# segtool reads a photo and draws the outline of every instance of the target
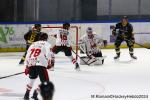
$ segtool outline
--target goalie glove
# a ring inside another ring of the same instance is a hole
[[[91,57],[90,55],[91,59],[95,60],[97,58],[95,56],[91,55]]]

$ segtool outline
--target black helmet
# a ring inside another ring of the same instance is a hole
[[[43,82],[40,86],[40,92],[42,97],[45,98],[51,98],[52,99],[54,91],[54,87],[53,83],[49,81],[50,82]]]
[[[41,24],[35,24],[34,27],[41,27]]]
[[[48,37],[47,33],[41,33],[40,38],[39,36],[39,40],[47,40],[48,38]]]
[[[67,27],[66,26],[70,27],[70,23],[66,22],[64,24],[63,22],[63,27]]]
[[[123,16],[121,20],[121,21],[125,19],[126,20],[128,21],[128,17],[127,16]]]
[[[128,17],[127,16],[123,16],[123,19],[128,19]]]

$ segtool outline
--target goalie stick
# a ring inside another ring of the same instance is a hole
[[[14,76],[19,75],[24,73],[25,72],[20,72],[18,73],[17,73],[5,76],[1,77],[0,78],[1,79],[2,79]]]

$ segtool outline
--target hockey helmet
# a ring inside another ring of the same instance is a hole
[[[66,22],[64,23],[63,24],[63,28],[68,30],[70,26],[70,23]]]
[[[39,40],[43,40],[47,41],[48,37],[47,33],[41,33],[41,36],[40,34]]]
[[[123,16],[122,20],[123,19],[128,19],[128,17],[127,16]]]
[[[41,24],[35,24],[34,27],[34,29],[38,31],[39,33],[41,30]]]
[[[41,27],[41,24],[35,24],[34,27],[36,28],[37,27]]]
[[[125,26],[127,25],[128,21],[128,20],[127,16],[123,16],[123,18],[121,20],[122,25]]]
[[[89,33],[93,32],[93,29],[90,27],[89,26],[86,30],[87,33]]]
[[[93,29],[90,27],[89,26],[86,30],[86,32],[90,39],[91,36],[93,36]]]

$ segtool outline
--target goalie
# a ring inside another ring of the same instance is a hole
[[[79,46],[82,54],[83,53],[87,55],[84,56],[80,58],[83,60],[80,60],[80,64],[82,65],[87,64],[92,65],[90,64],[95,65],[102,65],[104,62],[104,58],[106,58],[102,56],[102,52],[101,51],[98,47],[98,46],[103,47],[101,46],[106,47],[107,43],[107,41],[100,38],[99,35],[95,34],[93,34],[93,29],[90,27],[89,26],[86,30],[86,34],[82,36],[80,40],[79,41]],[[85,63],[86,62],[88,63]]]

